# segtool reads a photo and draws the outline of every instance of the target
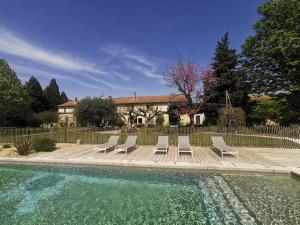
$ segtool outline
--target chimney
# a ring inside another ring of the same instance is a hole
[[[75,98],[75,102],[79,101],[78,100],[76,96]]]
[[[136,92],[133,92],[134,96],[135,100],[136,98]]]

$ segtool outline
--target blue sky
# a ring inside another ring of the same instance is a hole
[[[229,32],[231,42],[231,46],[239,50],[246,37],[252,33],[252,25],[259,17],[255,9],[265,1],[263,0],[149,0],[105,0],[94,1],[50,0],[46,1],[34,0],[21,1],[17,0],[1,0],[0,17],[0,58],[6,59],[22,81],[26,81],[32,75],[36,76],[44,88],[48,84],[51,78],[55,78],[58,82],[60,89],[65,91],[69,98],[91,96],[110,95],[114,97],[125,96],[131,96],[134,90],[139,95],[153,95],[168,94],[177,90],[165,87],[161,77],[168,66],[178,55],[195,58],[204,69],[209,64],[218,40],[223,36],[225,32]]]

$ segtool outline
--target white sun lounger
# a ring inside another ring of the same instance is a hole
[[[103,144],[96,145],[94,146],[94,150],[98,152],[104,151],[106,153],[107,150],[115,147],[116,145],[117,147],[119,136],[110,136],[108,142]]]
[[[235,155],[238,159],[238,154],[237,150],[235,150],[230,146],[226,144],[222,136],[213,136],[211,137],[213,144],[213,149],[219,150],[221,154],[221,155],[223,159],[224,154],[226,154]]]
[[[163,152],[167,153],[169,146],[169,137],[167,136],[159,136],[158,139],[158,141],[154,148],[154,155],[157,152]]]
[[[129,149],[131,148],[135,148],[136,146],[136,144],[137,136],[128,136],[126,142],[124,144],[120,145],[117,146],[114,151],[117,152],[126,152],[127,155]]]
[[[179,136],[178,139],[178,154],[181,153],[191,153],[193,156],[193,149],[189,142],[189,136]]]

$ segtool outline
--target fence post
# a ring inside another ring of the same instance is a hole
[[[64,143],[67,143],[67,127],[65,125],[64,130]]]

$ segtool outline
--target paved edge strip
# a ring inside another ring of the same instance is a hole
[[[155,168],[180,169],[191,170],[214,171],[241,172],[262,173],[269,173],[288,174],[292,176],[297,176],[300,180],[300,174],[293,172],[293,169],[288,167],[273,167],[265,168],[229,167],[217,165],[216,166],[210,165],[210,166],[193,163],[188,164],[186,163],[178,163],[174,164],[168,163],[165,164],[161,163],[157,163],[154,161],[141,161],[119,160],[112,160],[90,161],[68,160],[64,160],[38,159],[31,159],[9,158],[0,158],[0,164],[16,164],[39,165],[62,165],[90,167],[95,166],[115,166],[126,167],[149,168]]]

